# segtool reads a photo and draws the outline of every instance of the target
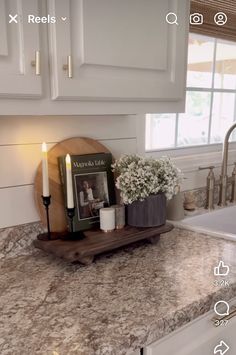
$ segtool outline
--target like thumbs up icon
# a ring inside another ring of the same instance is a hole
[[[223,263],[225,262],[221,261],[220,261],[217,267],[214,268],[214,275],[217,276],[227,276],[229,273],[229,266]]]

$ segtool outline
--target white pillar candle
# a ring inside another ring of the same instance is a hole
[[[115,228],[115,209],[111,207],[107,207],[109,208],[101,208],[99,212],[100,214],[100,229],[104,231],[104,232],[108,232],[114,230]]]
[[[50,196],[49,189],[49,184],[48,169],[48,165],[47,150],[47,146],[45,142],[43,142],[42,145],[42,178],[43,196],[46,197]]]
[[[72,183],[72,177],[71,162],[71,158],[69,154],[67,154],[66,157],[66,182],[67,200],[67,208],[74,208],[73,190]]]

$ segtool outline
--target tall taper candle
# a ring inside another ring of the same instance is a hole
[[[73,190],[72,185],[72,179],[71,162],[71,158],[69,154],[67,154],[66,157],[66,179],[67,197],[67,208],[74,208]]]
[[[47,150],[47,146],[45,142],[43,142],[42,145],[42,175],[43,193],[43,197],[48,197],[50,196],[49,189],[49,184],[48,169],[48,165]]]

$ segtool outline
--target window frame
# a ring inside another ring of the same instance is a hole
[[[149,151],[145,151],[145,138],[146,116],[145,114],[140,114],[135,116],[136,130],[136,150],[139,155],[159,159],[160,157],[167,156],[171,158],[173,162],[183,173],[185,177],[182,186],[183,191],[191,190],[201,188],[205,186],[206,182],[207,170],[199,171],[199,167],[214,165],[215,167],[214,172],[217,179],[220,174],[222,162],[222,150],[223,144],[219,143],[201,146],[187,147],[182,147],[177,149],[173,149]],[[228,175],[229,177],[233,169],[236,155],[236,142],[229,142],[228,161]]]
[[[180,146],[176,146],[177,142],[179,113],[172,113],[176,115],[175,134],[175,147],[170,147],[154,149],[146,149],[146,119],[149,114],[145,115],[145,127],[144,148],[144,152],[148,155],[156,156],[158,157],[164,155],[170,155],[174,157],[182,156],[192,154],[201,154],[215,152],[221,151],[222,143],[210,143],[211,134],[212,118],[214,95],[216,93],[231,93],[235,94],[235,102],[234,111],[233,122],[236,122],[236,89],[228,89],[214,88],[215,80],[216,59],[217,53],[217,45],[218,41],[222,41],[222,38],[213,38],[214,47],[213,50],[213,62],[212,73],[211,86],[210,88],[196,87],[186,87],[186,93],[191,91],[198,92],[205,92],[211,94],[210,101],[209,115],[208,132],[208,143],[199,145]],[[229,146],[233,149],[236,149],[236,142],[231,142]],[[196,33],[189,32],[191,36],[191,34],[195,35]],[[227,42],[229,41],[223,40]]]

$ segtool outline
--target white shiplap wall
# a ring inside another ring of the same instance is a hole
[[[73,116],[0,116],[0,228],[38,221],[39,217],[35,207],[33,195],[33,183],[36,169],[41,159],[41,145],[42,141],[47,141],[49,148],[58,142],[64,139],[76,136],[90,137],[98,140],[108,148],[116,158],[125,153],[134,153],[145,154],[144,149],[145,123],[144,116],[137,116],[133,115],[125,116]],[[206,186],[206,178],[208,170],[198,171],[198,166],[203,165],[216,165],[215,174],[218,179],[220,171],[221,151],[201,155],[194,155],[182,157],[172,157],[177,166],[182,169],[187,180],[183,183],[182,190],[189,190],[201,187]],[[229,154],[229,175],[231,175],[236,150],[234,148]],[[153,153],[152,155],[157,158],[162,154]]]
[[[0,228],[32,222],[39,220],[38,214],[35,208],[33,196],[33,184],[35,172],[41,158],[41,145],[42,141],[47,141],[49,148],[61,140],[71,137],[78,136],[90,137],[98,140],[108,148],[116,158],[123,153],[135,153],[137,150],[137,141],[135,116],[36,116],[0,116]]]

